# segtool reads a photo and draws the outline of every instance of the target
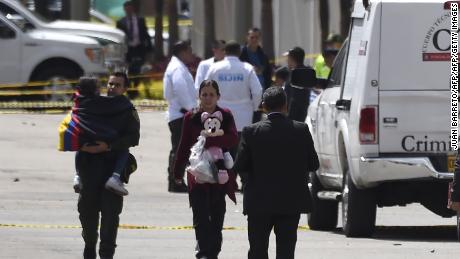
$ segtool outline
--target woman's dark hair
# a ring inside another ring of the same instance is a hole
[[[266,89],[263,95],[263,104],[268,111],[277,111],[283,108],[287,101],[285,90],[280,87],[268,87],[270,88]]]
[[[199,89],[199,95],[200,95],[203,88],[207,86],[210,86],[214,88],[218,96],[220,96],[219,86],[218,85],[216,81],[214,80],[205,80],[201,82]]]
[[[77,89],[78,89],[80,94],[85,96],[89,96],[94,95],[97,93],[98,84],[98,80],[96,77],[92,77],[84,76],[79,78],[79,83]]]

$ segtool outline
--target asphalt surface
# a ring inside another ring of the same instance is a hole
[[[56,148],[58,139],[57,127],[64,115],[0,114],[0,258],[41,258],[46,259],[81,258],[83,244],[76,206],[78,196],[73,192],[72,183],[74,172],[74,154],[70,152],[58,152]],[[163,112],[145,112],[140,114],[141,124],[141,145],[132,150],[138,161],[138,170],[132,177],[127,187],[130,193],[125,199],[118,239],[118,246],[115,258],[192,258],[195,244],[191,210],[188,205],[187,195],[167,193],[166,168],[169,146],[169,134]],[[296,258],[453,258],[460,253],[460,244],[456,241],[454,219],[442,219],[417,204],[409,206],[378,209],[376,234],[371,238],[350,239],[343,236],[339,227],[334,232],[321,232],[299,229]],[[227,199],[223,249],[219,258],[226,259],[237,259],[246,258],[248,246],[246,227],[246,219],[242,214],[242,198],[239,194],[237,206]],[[275,258],[275,236],[271,235],[270,258]],[[306,226],[306,217],[302,215],[301,224]]]

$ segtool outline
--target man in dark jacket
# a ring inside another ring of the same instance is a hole
[[[145,61],[146,55],[152,48],[151,39],[148,33],[146,23],[144,18],[137,16],[132,1],[126,1],[123,6],[126,16],[117,21],[116,27],[124,32],[126,35],[128,46],[128,50],[127,54],[126,59],[129,64],[129,74],[139,74],[141,67]]]
[[[310,94],[312,87],[316,86],[317,82],[315,72],[312,68],[304,65],[304,61],[305,53],[303,49],[299,47],[294,47],[286,53],[288,66],[290,73],[290,77],[288,82],[286,82],[285,90],[287,95],[288,105],[288,117],[293,120],[304,122],[306,118],[310,99]]]
[[[310,212],[311,197],[307,185],[308,172],[317,170],[319,166],[318,158],[309,129],[306,124],[294,121],[286,117],[287,107],[285,91],[279,87],[269,87],[263,95],[263,107],[268,113],[268,119],[244,128],[234,168],[236,172],[247,175],[243,202],[244,212],[248,217],[248,232],[250,247],[248,254],[248,259],[268,259],[269,236],[273,227],[277,238],[277,258],[294,258],[294,254],[297,237],[297,231],[300,214]]]
[[[119,223],[119,214],[121,213],[123,205],[123,197],[107,190],[104,186],[107,181],[113,174],[120,152],[126,151],[129,147],[138,146],[140,135],[140,125],[137,111],[133,107],[120,114],[116,112],[116,117],[112,123],[119,133],[119,137],[109,143],[101,141],[96,141],[97,145],[85,145],[79,150],[81,151],[76,162],[83,188],[81,189],[78,204],[79,217],[83,228],[82,235],[85,243],[84,254],[85,259],[96,259],[96,246],[98,239],[99,213],[101,217],[99,254],[100,258],[111,259],[115,252],[117,232]],[[116,73],[110,76],[108,84],[108,95],[118,95],[126,92],[128,80],[125,74]],[[98,108],[97,112],[102,112],[102,107]],[[116,107],[108,108],[106,109],[113,109]]]
[[[272,73],[272,69],[269,60],[267,56],[264,52],[260,45],[260,30],[257,28],[252,28],[248,31],[247,40],[247,44],[242,49],[240,57],[240,61],[247,62],[253,65],[260,82],[264,90],[271,86],[272,80],[271,81]]]
[[[269,60],[267,56],[260,45],[260,41],[261,33],[259,28],[251,28],[248,32],[246,45],[242,49],[240,56],[240,61],[247,62],[254,66],[254,69],[264,91],[272,85],[272,68]],[[259,111],[254,112],[253,118],[253,122],[257,122],[261,120],[262,113],[260,109]]]

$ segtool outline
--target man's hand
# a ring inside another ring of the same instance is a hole
[[[87,143],[81,147],[81,151],[93,154],[95,154],[110,151],[108,144],[102,141],[96,141],[96,145],[88,145],[88,143]]]
[[[460,202],[452,202],[450,205],[450,209],[456,211],[458,214],[460,211]]]

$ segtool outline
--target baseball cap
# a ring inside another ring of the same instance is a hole
[[[295,47],[284,53],[283,52],[283,56],[288,56],[292,58],[298,62],[303,62],[303,61],[305,57],[305,51],[300,47]]]

